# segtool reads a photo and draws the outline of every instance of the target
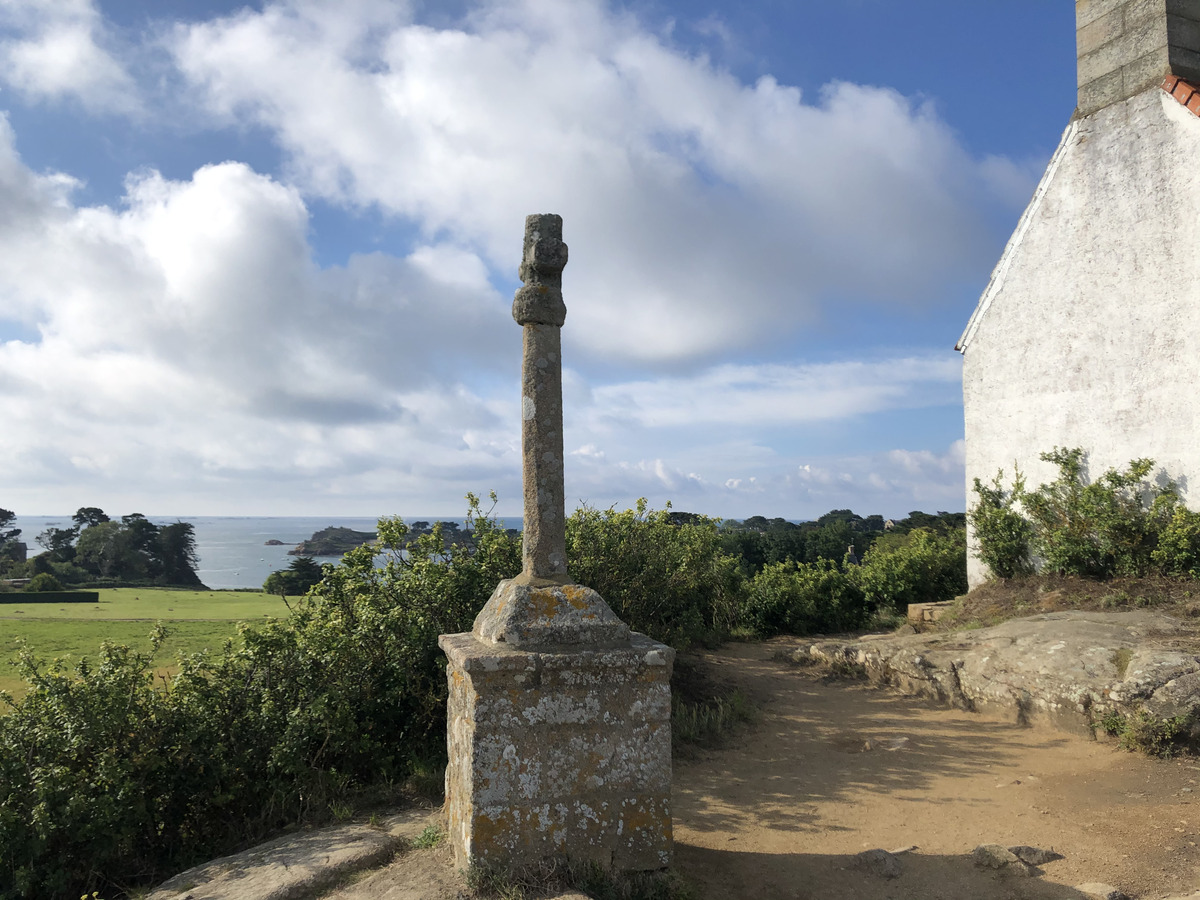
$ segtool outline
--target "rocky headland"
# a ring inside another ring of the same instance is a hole
[[[358,531],[344,527],[332,526],[316,532],[308,539],[301,542],[288,551],[288,555],[316,557],[340,557],[355,548],[376,540],[377,532]],[[405,547],[422,535],[429,534],[440,524],[444,546],[473,546],[473,533],[452,522],[443,521],[432,524],[421,520],[409,524],[403,545]]]
[[[308,539],[301,542],[288,551],[288,555],[316,557],[339,557],[357,547],[374,541],[377,536],[376,532],[357,531],[349,528],[332,526],[316,532]]]

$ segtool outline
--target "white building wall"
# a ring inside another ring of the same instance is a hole
[[[964,390],[968,508],[974,505],[972,479],[990,480],[1001,467],[1009,484],[1016,462],[1033,488],[1053,477],[1055,469],[1037,458],[1056,445],[1087,450],[1089,471],[1094,474],[1148,456],[1180,484],[1193,509],[1200,503],[1200,119],[1156,86],[1073,122],[1027,213],[1005,252],[959,345],[964,355]],[[983,565],[970,555],[967,571],[972,588],[987,577]]]

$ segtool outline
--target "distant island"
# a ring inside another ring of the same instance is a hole
[[[288,551],[288,555],[314,557],[339,557],[357,547],[375,541],[377,532],[358,531],[344,527],[332,526],[316,532],[308,539],[301,542]],[[463,530],[457,522],[443,521],[432,524],[426,521],[416,521],[408,524],[405,546],[420,535],[430,533],[437,524],[441,526],[445,545],[468,546],[473,545],[473,534],[468,530]]]
[[[308,539],[301,542],[288,551],[288,555],[314,557],[339,557],[357,547],[375,540],[377,532],[358,531],[343,527],[329,527],[316,532]]]

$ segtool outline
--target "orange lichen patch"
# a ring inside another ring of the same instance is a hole
[[[513,811],[507,810],[495,817],[482,813],[476,813],[471,820],[472,841],[474,853],[486,855],[490,852],[502,852],[511,848],[517,824],[517,818]]]
[[[536,617],[542,619],[553,619],[560,610],[560,601],[557,591],[547,588],[542,588],[530,592],[528,598],[530,606]]]
[[[583,610],[587,608],[589,604],[587,598],[587,589],[579,585],[572,584],[561,587],[561,590],[568,602],[577,610]]]
[[[1168,74],[1161,85],[1162,89],[1173,97],[1180,104],[1196,115],[1200,115],[1200,87],[1173,74]]]

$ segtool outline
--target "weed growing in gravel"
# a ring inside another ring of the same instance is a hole
[[[753,720],[754,713],[752,705],[741,691],[735,690],[726,696],[700,702],[691,703],[673,698],[672,719],[672,736],[675,741],[691,744],[712,744],[726,737],[742,724]]]
[[[1120,677],[1124,678],[1133,654],[1132,650],[1128,648],[1122,648],[1115,651],[1112,656],[1112,661]]]
[[[412,841],[411,846],[415,849],[431,849],[437,846],[444,838],[446,834],[438,825],[429,825],[418,835]]]
[[[1100,727],[1108,734],[1119,738],[1120,748],[1162,758],[1170,758],[1189,749],[1189,744],[1193,744],[1191,722],[1187,716],[1177,716],[1165,719],[1155,716],[1147,710],[1141,709],[1127,715],[1111,711],[1100,720]]]

